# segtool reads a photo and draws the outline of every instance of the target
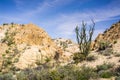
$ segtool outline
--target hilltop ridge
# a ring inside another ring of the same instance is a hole
[[[3,60],[8,58],[9,57],[11,56],[9,55],[15,55],[8,61],[14,62],[15,59],[18,59],[18,61],[13,64],[15,66],[22,69],[26,68],[30,65],[35,66],[33,67],[37,66],[36,61],[38,60],[40,64],[45,63],[45,60],[48,59],[54,60],[55,59],[59,60],[60,56],[62,56],[62,50],[58,47],[56,45],[48,34],[41,28],[35,25],[30,23],[31,24],[22,24],[24,25],[16,24],[4,24],[4,25],[0,27],[0,48],[1,46],[0,50],[1,58],[3,58],[1,62],[1,66],[3,64]],[[3,55],[5,56],[2,56]]]
[[[108,29],[107,29],[102,33],[98,34],[98,35],[94,41],[94,43],[93,48],[96,49],[99,47],[99,43],[102,42],[110,43],[112,45],[114,45],[114,44],[119,42],[120,38],[120,21],[114,24]],[[114,48],[116,46],[112,47]]]

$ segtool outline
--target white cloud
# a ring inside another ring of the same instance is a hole
[[[77,25],[81,25],[81,21],[83,20],[89,24],[91,23],[90,19],[94,19],[96,23],[97,22],[98,22],[110,20],[114,20],[115,18],[113,17],[118,16],[120,15],[120,13],[119,4],[117,3],[116,5],[116,1],[111,3],[110,4],[101,8],[97,9],[88,10],[83,12],[76,12],[68,14],[69,13],[63,14],[61,14],[55,17],[55,19],[54,17],[52,21],[50,20],[46,21],[47,26],[57,26],[56,31],[57,34],[58,32],[59,36],[64,36],[66,38],[71,38],[73,35],[74,29],[76,26]],[[96,30],[95,33],[94,38],[99,32],[103,32],[103,29],[99,30]]]
[[[61,36],[67,38],[72,38],[74,33],[74,29],[76,26],[77,25],[81,25],[81,21],[83,20],[89,24],[91,23],[90,19],[94,19],[96,21],[94,22],[99,22],[109,20],[113,20],[115,16],[116,16],[120,15],[119,2],[119,0],[113,0],[111,3],[98,9],[99,8],[90,9],[92,10],[87,10],[83,12],[78,11],[78,12],[69,13],[59,14],[54,14],[56,15],[49,19],[44,20],[46,21],[41,22],[43,27],[46,26],[53,28],[54,28],[54,33],[55,33],[54,37],[58,37]],[[44,15],[45,11],[50,11],[51,9],[60,7],[60,6],[68,4],[72,2],[74,0],[43,0],[45,1],[41,3],[37,6],[35,6],[35,8],[31,10],[21,13],[20,14],[17,18],[17,16],[11,17],[7,16],[9,17],[4,17],[4,19],[23,22],[29,21],[32,17],[36,15],[39,16],[42,12]],[[19,7],[24,4],[24,0],[14,0],[18,6]],[[100,29],[102,30],[96,30],[95,34],[96,36],[98,32],[102,32],[104,30]],[[81,3],[81,4],[87,1],[90,1],[88,0],[82,0]]]

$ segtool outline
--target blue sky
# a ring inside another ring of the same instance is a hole
[[[58,38],[60,37],[67,38],[75,40],[75,36],[74,29],[76,26],[77,25],[81,26],[81,21],[83,20],[89,24],[91,19],[95,19],[94,20],[96,24],[95,30],[94,37],[99,33],[102,32],[111,25],[119,20],[120,20],[120,0],[0,0],[0,24],[5,23],[10,23],[12,22],[22,24],[33,23],[41,27],[47,31],[52,38]]]

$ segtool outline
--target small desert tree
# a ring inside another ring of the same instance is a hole
[[[83,20],[82,25],[82,26],[80,29],[77,25],[76,29],[75,27],[76,39],[79,46],[79,54],[77,54],[77,56],[81,55],[85,57],[83,58],[86,59],[86,58],[90,52],[91,43],[94,30],[95,24],[93,20],[92,21],[92,25],[88,27],[90,27],[91,28],[87,29],[87,25],[86,22],[85,24]],[[75,57],[74,56],[74,58],[75,58]],[[80,58],[80,57],[79,56],[79,58]]]

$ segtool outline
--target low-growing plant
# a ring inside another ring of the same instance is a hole
[[[9,50],[4,51],[7,53],[9,53]]]
[[[120,57],[120,53],[116,52],[114,54],[115,57]]]
[[[116,76],[120,76],[120,65],[116,67],[113,71],[114,75]]]
[[[117,43],[117,40],[116,40],[112,43],[115,44]]]
[[[19,58],[15,58],[14,61],[14,63],[17,63],[19,60]]]
[[[74,54],[73,59],[75,63],[77,63],[81,62],[85,60],[85,56],[84,55],[79,53],[79,52],[75,53]]]
[[[87,61],[94,61],[98,58],[97,57],[93,55],[89,55],[88,57],[87,55]]]
[[[98,51],[103,50],[104,50],[109,47],[110,44],[109,41],[100,41],[98,47]]]
[[[83,80],[96,79],[98,76],[96,73],[94,68],[86,67],[87,66],[82,66],[80,71],[76,71],[77,79],[75,80]],[[78,72],[78,73],[77,74],[77,72]]]
[[[108,48],[104,50],[99,52],[101,54],[105,56],[111,56],[109,55],[113,54],[113,49],[112,48]]]
[[[7,54],[2,54],[2,57],[5,57],[6,55]]]
[[[45,60],[46,64],[47,63],[51,61],[50,57],[46,57]]]
[[[118,76],[114,78],[116,79],[114,80],[120,80],[120,76]]]
[[[80,67],[76,67],[72,65],[67,65],[65,66],[60,66],[53,69],[47,68],[49,69],[43,69],[37,70],[33,69],[29,69],[22,71],[19,73],[17,73],[17,80],[87,80],[97,78],[97,74],[95,73],[95,69],[88,67],[84,66]]]
[[[114,64],[112,63],[103,63],[102,65],[98,65],[97,68],[97,72],[104,70],[107,70],[113,67]]]
[[[68,46],[69,45],[65,42],[62,42],[61,40],[60,44],[63,48],[65,50]]]
[[[8,35],[7,31],[5,36],[2,40],[3,43],[5,43],[9,46],[13,44],[15,44],[13,36],[9,35],[11,34]]]
[[[41,62],[38,60],[36,60],[36,64],[39,65],[41,65]]]
[[[17,80],[13,77],[13,73],[9,72],[5,74],[0,74],[0,80]]]
[[[104,78],[110,78],[114,75],[113,74],[110,70],[106,71],[103,70],[98,73],[99,75],[99,77]]]
[[[13,50],[15,54],[19,54],[21,52],[17,49],[19,48],[17,48],[13,49]]]
[[[3,23],[3,26],[8,25],[8,23]]]
[[[16,74],[17,80],[27,80],[27,76],[22,70],[21,72]]]

